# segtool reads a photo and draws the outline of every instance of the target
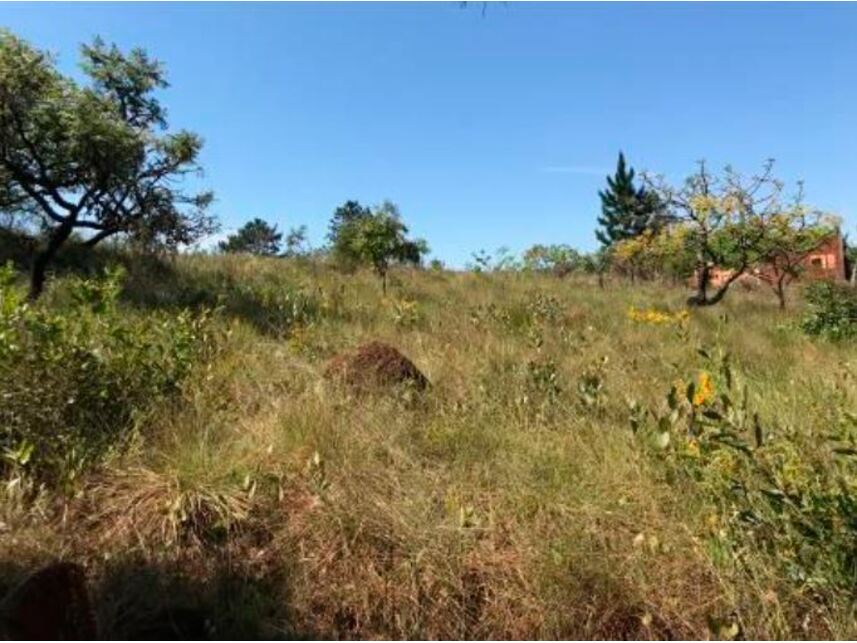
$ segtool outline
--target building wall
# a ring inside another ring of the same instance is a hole
[[[843,281],[847,279],[845,266],[844,241],[841,235],[837,234],[825,240],[814,252],[809,254],[801,263],[805,269],[800,278],[807,280],[814,280],[827,279],[839,281]],[[719,286],[731,276],[733,271],[714,267],[710,273],[710,284],[715,287]],[[752,278],[754,272],[758,274],[760,267],[748,272],[747,277]],[[691,284],[696,284],[694,279]]]
[[[844,248],[844,243],[840,234],[828,239],[819,247],[817,251],[809,255],[803,263],[806,270],[805,275],[810,278],[827,278],[837,280],[846,280]]]

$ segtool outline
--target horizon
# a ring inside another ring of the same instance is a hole
[[[0,24],[40,48],[56,53],[62,72],[80,78],[78,46],[97,35],[126,49],[139,45],[165,64],[170,85],[162,94],[171,129],[189,128],[206,139],[201,159],[206,174],[200,183],[213,189],[224,235],[257,216],[284,230],[306,224],[312,246],[322,245],[333,208],[352,198],[370,206],[389,198],[400,206],[405,223],[451,268],[463,267],[474,252],[508,247],[516,255],[535,243],[566,243],[587,252],[597,247],[594,232],[600,208],[598,194],[622,150],[634,170],[662,173],[675,182],[692,172],[698,159],[752,173],[770,156],[790,188],[804,179],[809,204],[842,217],[842,232],[855,234],[857,188],[848,171],[855,130],[855,89],[846,80],[857,59],[857,44],[849,37],[857,12],[853,5],[771,4],[708,5],[628,4],[492,4],[483,9],[449,3],[273,4],[79,4],[4,5]]]

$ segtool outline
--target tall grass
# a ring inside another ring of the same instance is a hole
[[[219,306],[220,344],[216,359],[188,374],[177,397],[166,398],[146,414],[146,424],[123,454],[85,476],[72,496],[59,496],[54,508],[5,500],[12,527],[0,532],[0,556],[14,576],[55,555],[86,562],[98,595],[99,618],[105,635],[132,636],[124,622],[147,620],[177,601],[204,612],[217,636],[457,638],[855,637],[849,508],[809,509],[851,497],[833,492],[857,480],[826,434],[849,440],[848,410],[857,408],[857,347],[808,339],[799,329],[800,310],[783,314],[766,294],[736,292],[721,306],[680,316],[685,292],[655,284],[608,283],[603,291],[593,281],[520,274],[466,274],[408,271],[395,274],[386,299],[371,274],[342,275],[319,266],[250,258],[182,257],[165,272],[132,271],[119,302],[131,316],[190,306]],[[394,392],[357,396],[321,377],[327,358],[372,338],[396,345],[425,373],[433,386],[419,398]],[[747,388],[748,433],[736,432],[755,459],[713,437],[726,424],[688,433],[689,412],[718,411],[727,388],[716,356],[728,353],[732,371]],[[746,530],[730,483],[755,485],[770,471],[792,477],[779,481],[813,506],[785,515],[765,504],[765,529]],[[668,393],[678,380],[692,382],[709,372],[715,393],[702,409],[681,398],[684,411],[672,419]],[[752,433],[753,413],[765,429],[768,450],[756,450]],[[634,311],[659,310],[673,321],[648,321]],[[783,562],[801,561],[803,574]]]

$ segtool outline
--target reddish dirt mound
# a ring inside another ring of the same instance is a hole
[[[52,564],[37,572],[23,583],[14,594],[8,618],[8,629],[13,639],[36,640],[78,640],[95,639],[97,635],[95,620],[86,586],[84,570],[77,564],[61,562]]]
[[[324,375],[330,379],[342,381],[354,388],[362,390],[406,384],[411,385],[420,390],[424,390],[429,384],[427,379],[412,362],[392,346],[379,342],[370,342],[359,347],[355,352],[337,355],[329,363]]]

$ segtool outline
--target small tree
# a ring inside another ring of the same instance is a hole
[[[607,189],[599,191],[602,213],[597,219],[600,229],[596,230],[596,237],[605,248],[617,242],[635,237],[650,229],[658,229],[663,224],[664,212],[657,194],[642,186],[638,188],[634,184],[635,173],[633,169],[626,166],[624,155],[620,152],[614,177],[607,177]]]
[[[334,241],[334,246],[340,246],[340,252],[345,253],[347,258],[356,262],[370,265],[381,279],[384,295],[387,288],[387,276],[390,266],[397,263],[419,265],[423,257],[430,250],[423,239],[411,240],[407,238],[408,228],[402,221],[398,208],[392,202],[385,202],[369,215],[363,214],[340,226]]]
[[[655,235],[653,231],[647,230],[636,236],[616,241],[609,250],[614,268],[619,272],[631,276],[632,282],[638,276],[643,277],[652,272],[652,268],[657,259]]]
[[[239,229],[235,234],[228,236],[226,240],[219,243],[220,251],[227,253],[247,253],[262,256],[273,256],[279,254],[283,234],[277,231],[277,227],[271,225],[259,218],[254,218]]]
[[[777,297],[780,309],[786,309],[786,288],[804,272],[805,260],[827,238],[836,233],[838,223],[818,212],[806,212],[799,196],[794,208],[771,218],[762,242],[761,252],[763,263],[755,273],[758,278],[769,285]]]
[[[96,38],[92,45],[82,47],[83,71],[90,81],[85,87],[59,73],[52,58],[9,33],[0,31],[0,210],[24,213],[45,233],[45,245],[34,258],[29,298],[36,299],[42,292],[48,266],[75,230],[87,234],[85,245],[92,246],[113,235],[124,235],[149,248],[156,245],[172,248],[190,243],[216,230],[216,222],[205,213],[213,198],[211,192],[189,193],[180,188],[180,178],[200,172],[197,159],[203,143],[197,135],[186,131],[166,133],[166,114],[153,92],[167,86],[161,64],[137,48],[126,54]]]
[[[502,246],[496,250],[496,259],[493,267],[493,271],[498,272],[513,272],[519,270],[521,265],[515,254],[506,246]]]
[[[617,242],[610,250],[610,258],[613,266],[630,274],[644,275],[651,278],[658,276],[676,281],[690,277],[693,273],[695,264],[692,255],[688,249],[687,238],[688,228],[683,226],[669,226],[657,232],[649,230],[636,237]]]
[[[348,200],[342,205],[336,208],[329,224],[328,238],[334,244],[340,237],[340,231],[345,227],[359,219],[369,217],[372,213],[371,208],[362,206],[357,200]]]
[[[531,247],[524,252],[523,259],[524,267],[529,270],[536,271],[549,271],[562,278],[574,271],[584,267],[584,259],[580,253],[572,247],[563,244],[553,245],[544,245],[538,244]]]
[[[467,268],[477,273],[487,272],[491,270],[492,260],[492,256],[483,249],[477,251],[470,254],[474,262],[468,262]]]
[[[286,237],[286,250],[283,256],[290,257],[301,257],[307,255],[312,251],[308,244],[308,231],[306,225],[302,225],[296,228],[292,227]]]
[[[329,224],[328,238],[330,242],[330,255],[339,267],[348,270],[354,269],[359,263],[355,256],[353,249],[353,235],[358,228],[357,223],[371,217],[372,213],[371,208],[362,206],[357,200],[350,200],[335,209]]]
[[[608,271],[610,267],[610,251],[604,248],[600,248],[593,252],[582,255],[582,268],[588,274],[596,274],[598,281],[599,289],[604,289],[604,276]]]

